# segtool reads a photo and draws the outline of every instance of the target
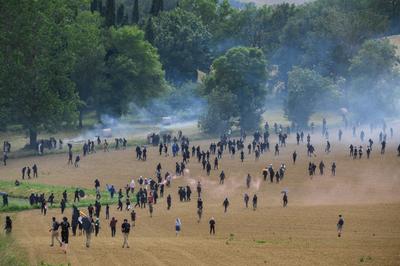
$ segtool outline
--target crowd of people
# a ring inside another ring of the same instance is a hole
[[[105,184],[111,199],[117,194],[118,200],[116,212],[126,211],[129,218],[124,219],[120,226],[123,237],[122,247],[129,248],[128,235],[136,223],[136,213],[135,208],[148,209],[150,217],[153,217],[156,203],[166,195],[166,207],[169,211],[172,206],[171,192],[165,194],[165,190],[170,188],[173,177],[184,176],[189,163],[198,163],[208,177],[212,171],[219,173],[219,186],[226,186],[225,180],[229,178],[221,167],[220,162],[225,156],[236,161],[236,153],[240,154],[237,161],[243,164],[246,159],[251,160],[252,156],[257,162],[262,154],[270,152],[270,131],[275,133],[278,141],[274,146],[274,156],[280,156],[281,149],[287,149],[287,139],[295,132],[295,143],[299,146],[306,140],[305,150],[309,159],[308,172],[311,179],[315,176],[317,167],[321,176],[325,174],[325,167],[330,165],[331,175],[336,176],[336,161],[328,162],[321,160],[317,163],[312,160],[317,157],[315,146],[311,140],[315,129],[313,123],[307,135],[293,126],[285,128],[275,123],[272,130],[267,122],[263,132],[255,131],[251,141],[243,130],[239,138],[234,138],[228,134],[222,135],[217,142],[211,142],[205,149],[199,145],[190,145],[189,138],[183,135],[181,131],[174,138],[170,135],[152,135],[151,140],[153,145],[158,147],[159,156],[164,156],[176,161],[175,166],[175,175],[171,174],[162,167],[161,163],[156,164],[154,177],[140,177],[133,179],[124,187],[117,189],[111,184]],[[100,232],[100,217],[102,208],[100,191],[101,187],[100,182],[97,178],[94,182],[96,194],[96,201],[88,206],[87,210],[79,209],[74,204],[84,197],[79,189],[76,189],[72,206],[73,210],[71,220],[64,216],[58,222],[56,217],[52,217],[51,228],[51,246],[54,246],[54,239],[63,247],[63,251],[67,252],[70,228],[73,235],[86,235],[86,247],[90,247],[93,232],[97,237]],[[61,215],[69,202],[66,189],[60,199],[56,199],[53,193],[46,198],[44,194],[31,194],[29,201],[31,205],[39,205],[42,214],[46,215],[48,205],[52,206],[56,201],[60,203]],[[283,162],[275,170],[272,164],[268,164],[260,171],[264,181],[279,183],[284,180],[287,170],[287,164]],[[83,144],[82,155],[84,157],[96,152],[96,147],[101,149],[105,152],[109,152],[109,145],[106,138],[102,140],[98,136],[95,140],[89,140]],[[197,180],[196,190],[197,194],[197,208],[198,222],[200,223],[203,212],[204,186]],[[109,204],[105,204],[105,218],[109,223],[112,238],[116,236],[118,221],[111,213]],[[190,202],[192,198],[192,187],[188,184],[184,186],[179,186],[177,194],[180,202]],[[330,140],[327,122],[323,118],[322,129],[322,136],[326,143],[324,152],[329,155],[333,147]],[[349,146],[351,159],[362,159],[363,153],[363,144],[351,145]],[[22,180],[31,179],[31,169],[34,177],[38,178],[38,168],[36,164],[31,167],[22,167]],[[136,146],[136,160],[146,161],[148,155],[146,146]],[[80,154],[76,156],[73,163],[73,155],[72,144],[68,142],[68,164],[73,164],[79,168]],[[379,141],[381,145],[380,153],[384,155],[387,138],[384,127],[379,136]],[[124,138],[116,138],[114,149],[126,149],[128,141]],[[216,235],[216,219],[212,216],[209,220],[209,234]],[[344,223],[344,218],[340,214],[337,226],[338,237],[341,237]],[[175,232],[177,237],[182,229],[182,221],[178,216],[175,221]],[[288,207],[288,190],[283,190],[281,201],[284,208]],[[252,197],[252,210],[257,211],[259,194],[254,193]],[[372,155],[373,140],[369,138],[366,151],[368,159]],[[247,173],[244,186],[249,190],[252,185],[252,176]],[[227,196],[222,203],[224,213],[227,213],[231,203]],[[246,192],[243,197],[245,208],[249,208],[250,193]],[[11,218],[7,216],[5,230],[9,233],[12,229]],[[365,131],[361,130],[359,137],[361,144],[365,141],[366,135]],[[292,154],[292,161],[295,165],[299,155],[295,149]],[[339,128],[338,133],[338,140],[343,141],[343,131]],[[11,145],[4,143],[4,152],[9,152]],[[356,138],[357,127],[353,126],[353,138]],[[390,135],[393,139],[393,131],[391,127]],[[173,152],[169,158],[169,148]],[[400,157],[400,144],[397,152]],[[58,236],[61,231],[61,240]]]

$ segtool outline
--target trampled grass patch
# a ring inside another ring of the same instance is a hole
[[[94,204],[96,199],[96,194],[95,189],[83,189],[85,193],[85,197],[81,198],[79,202],[73,202],[74,193],[77,187],[70,187],[58,186],[36,183],[32,183],[25,181],[21,182],[19,186],[15,186],[14,182],[8,181],[0,180],[0,191],[5,192],[9,195],[9,206],[0,206],[0,212],[8,212],[39,208],[39,205],[29,205],[29,196],[33,193],[39,195],[44,192],[46,201],[52,192],[55,197],[53,206],[47,206],[50,208],[59,207],[59,204],[62,198],[62,193],[66,190],[68,195],[66,207],[70,207],[73,204],[79,207],[86,207],[90,204]],[[108,191],[101,191],[101,197],[100,202],[102,205],[109,204],[115,204],[119,201],[116,194],[112,200]]]

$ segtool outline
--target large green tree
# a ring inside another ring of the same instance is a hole
[[[6,93],[0,97],[5,97],[11,109],[12,121],[22,125],[29,133],[31,148],[36,146],[38,132],[43,129],[54,130],[65,124],[76,120],[78,97],[76,93],[74,83],[70,80],[73,64],[73,53],[68,48],[68,33],[66,28],[67,24],[74,20],[76,15],[76,8],[71,8],[76,1],[68,2],[60,0],[36,1],[22,0],[20,1],[2,1],[0,9],[0,46],[2,55],[1,82],[1,90]]]
[[[95,95],[99,93],[99,87],[103,81],[104,64],[105,48],[103,42],[101,29],[102,21],[100,15],[96,12],[92,13],[87,11],[84,11],[79,13],[74,21],[67,26],[68,40],[69,49],[73,52],[73,69],[71,77],[75,84],[80,98],[79,113],[79,127],[82,127],[83,114],[93,103]]]
[[[114,26],[116,23],[116,16],[115,12],[116,12],[115,0],[106,0],[105,13],[105,25],[108,27]]]
[[[355,56],[351,60],[351,64],[349,69],[350,75],[350,89],[347,95],[348,96],[349,108],[359,119],[375,117],[381,118],[393,111],[397,107],[400,94],[400,75],[398,67],[400,60],[396,54],[396,50],[395,46],[391,45],[388,40],[368,40],[362,46]]]
[[[166,72],[166,76],[169,81],[180,83],[187,80],[195,80],[197,77],[197,69],[206,70],[209,64],[209,46],[210,34],[202,23],[200,19],[193,14],[178,8],[172,11],[161,13],[158,17],[152,18],[153,25],[152,30],[154,39],[152,43],[158,50],[161,60]],[[149,31],[146,28],[146,33]]]
[[[218,1],[216,0],[181,0],[179,3],[179,7],[182,9],[192,13],[199,17],[202,21],[203,24],[206,25],[209,30],[213,30],[213,27],[218,27],[217,22],[216,24]]]
[[[139,14],[139,4],[138,0],[135,0],[134,5],[132,11],[132,19],[131,17],[132,24],[138,24],[139,22],[140,15]]]
[[[288,73],[288,95],[285,108],[285,113],[289,120],[296,123],[299,127],[307,127],[310,116],[324,104],[328,104],[337,100],[338,92],[337,86],[328,78],[322,76],[313,70],[296,67]]]
[[[239,47],[228,50],[226,54],[216,59],[212,65],[212,70],[205,80],[204,93],[212,96],[215,90],[225,90],[233,95],[236,100],[236,104],[235,112],[229,114],[231,118],[238,117],[240,122],[241,129],[249,130],[258,128],[260,121],[262,112],[264,111],[265,102],[265,98],[267,94],[267,80],[268,76],[267,63],[261,50],[257,48]],[[209,97],[209,101],[218,100],[213,97]]]
[[[158,16],[160,12],[164,10],[164,5],[163,0],[152,0],[152,6],[151,4],[150,14],[153,16]]]
[[[156,49],[151,46],[151,44],[144,40],[144,32],[135,26],[125,26],[120,28],[110,27],[107,45],[108,52],[106,58],[106,80],[101,92],[96,99],[96,107],[98,114],[112,114],[118,116],[126,114],[129,109],[129,104],[133,102],[142,107],[149,99],[156,98],[164,93],[168,88],[164,78],[164,73]]]

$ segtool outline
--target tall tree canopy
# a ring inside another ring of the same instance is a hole
[[[128,109],[130,103],[134,102],[140,106],[145,104],[148,100],[159,96],[165,92],[168,88],[164,78],[164,73],[162,69],[156,49],[151,46],[151,44],[144,40],[144,32],[139,29],[135,26],[126,26],[119,28],[110,28],[107,45],[108,51],[106,62],[106,84],[102,89],[102,93],[97,95],[96,104],[97,113],[106,113],[120,116],[127,113]]]
[[[308,69],[304,69],[296,67],[289,73],[288,86],[288,96],[285,108],[285,112],[289,120],[296,123],[299,127],[307,127],[310,116],[320,107],[325,104],[335,101],[338,94],[338,88],[333,82],[333,81],[320,75],[315,71]]]
[[[75,84],[80,99],[79,112],[79,126],[82,127],[83,112],[92,105],[96,94],[99,93],[98,88],[103,81],[105,48],[103,42],[101,29],[102,21],[98,13],[96,12],[92,13],[88,11],[82,11],[84,12],[79,12],[74,22],[67,26],[68,45],[74,55],[73,60],[73,69],[71,77]]]
[[[350,88],[347,99],[349,99],[349,109],[360,119],[375,115],[378,119],[394,111],[397,106],[400,95],[400,73],[398,67],[400,60],[396,55],[396,51],[394,46],[390,44],[388,40],[368,40],[362,46],[355,56],[351,60],[351,64],[349,70],[350,74]]]
[[[267,63],[261,50],[256,48],[241,47],[237,47],[231,49],[224,55],[216,59],[212,65],[212,70],[205,81],[204,93],[207,95],[219,94],[214,91],[224,90],[226,93],[234,95],[228,97],[235,100],[236,107],[233,112],[226,114],[227,117],[239,117],[241,128],[247,130],[258,128],[265,103],[265,98],[267,94],[267,77],[268,79]],[[210,106],[213,106],[212,100],[218,100],[213,97],[209,98]]]
[[[166,72],[166,76],[169,81],[180,83],[186,80],[195,80],[197,77],[197,69],[203,70],[208,68],[209,64],[209,46],[210,34],[202,23],[200,19],[193,14],[178,8],[172,11],[162,13],[157,17],[153,19],[153,44],[158,50],[161,60]]]
[[[74,84],[70,78],[73,67],[73,52],[68,49],[68,39],[67,24],[75,19],[76,11],[71,4],[61,0],[38,1],[23,0],[19,1],[2,1],[0,20],[1,32],[0,44],[2,57],[1,89],[5,91],[5,95],[12,114],[12,121],[21,125],[29,131],[30,144],[33,148],[36,144],[38,131],[43,129],[54,130],[66,123],[72,123],[76,119],[78,99]]]

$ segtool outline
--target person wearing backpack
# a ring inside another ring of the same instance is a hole
[[[57,222],[55,217],[52,217],[52,221],[50,230],[48,231],[51,232],[51,242],[50,246],[53,247],[54,245],[54,239],[56,239],[59,243],[61,247],[62,243],[60,239],[59,238],[59,228],[60,224]]]

